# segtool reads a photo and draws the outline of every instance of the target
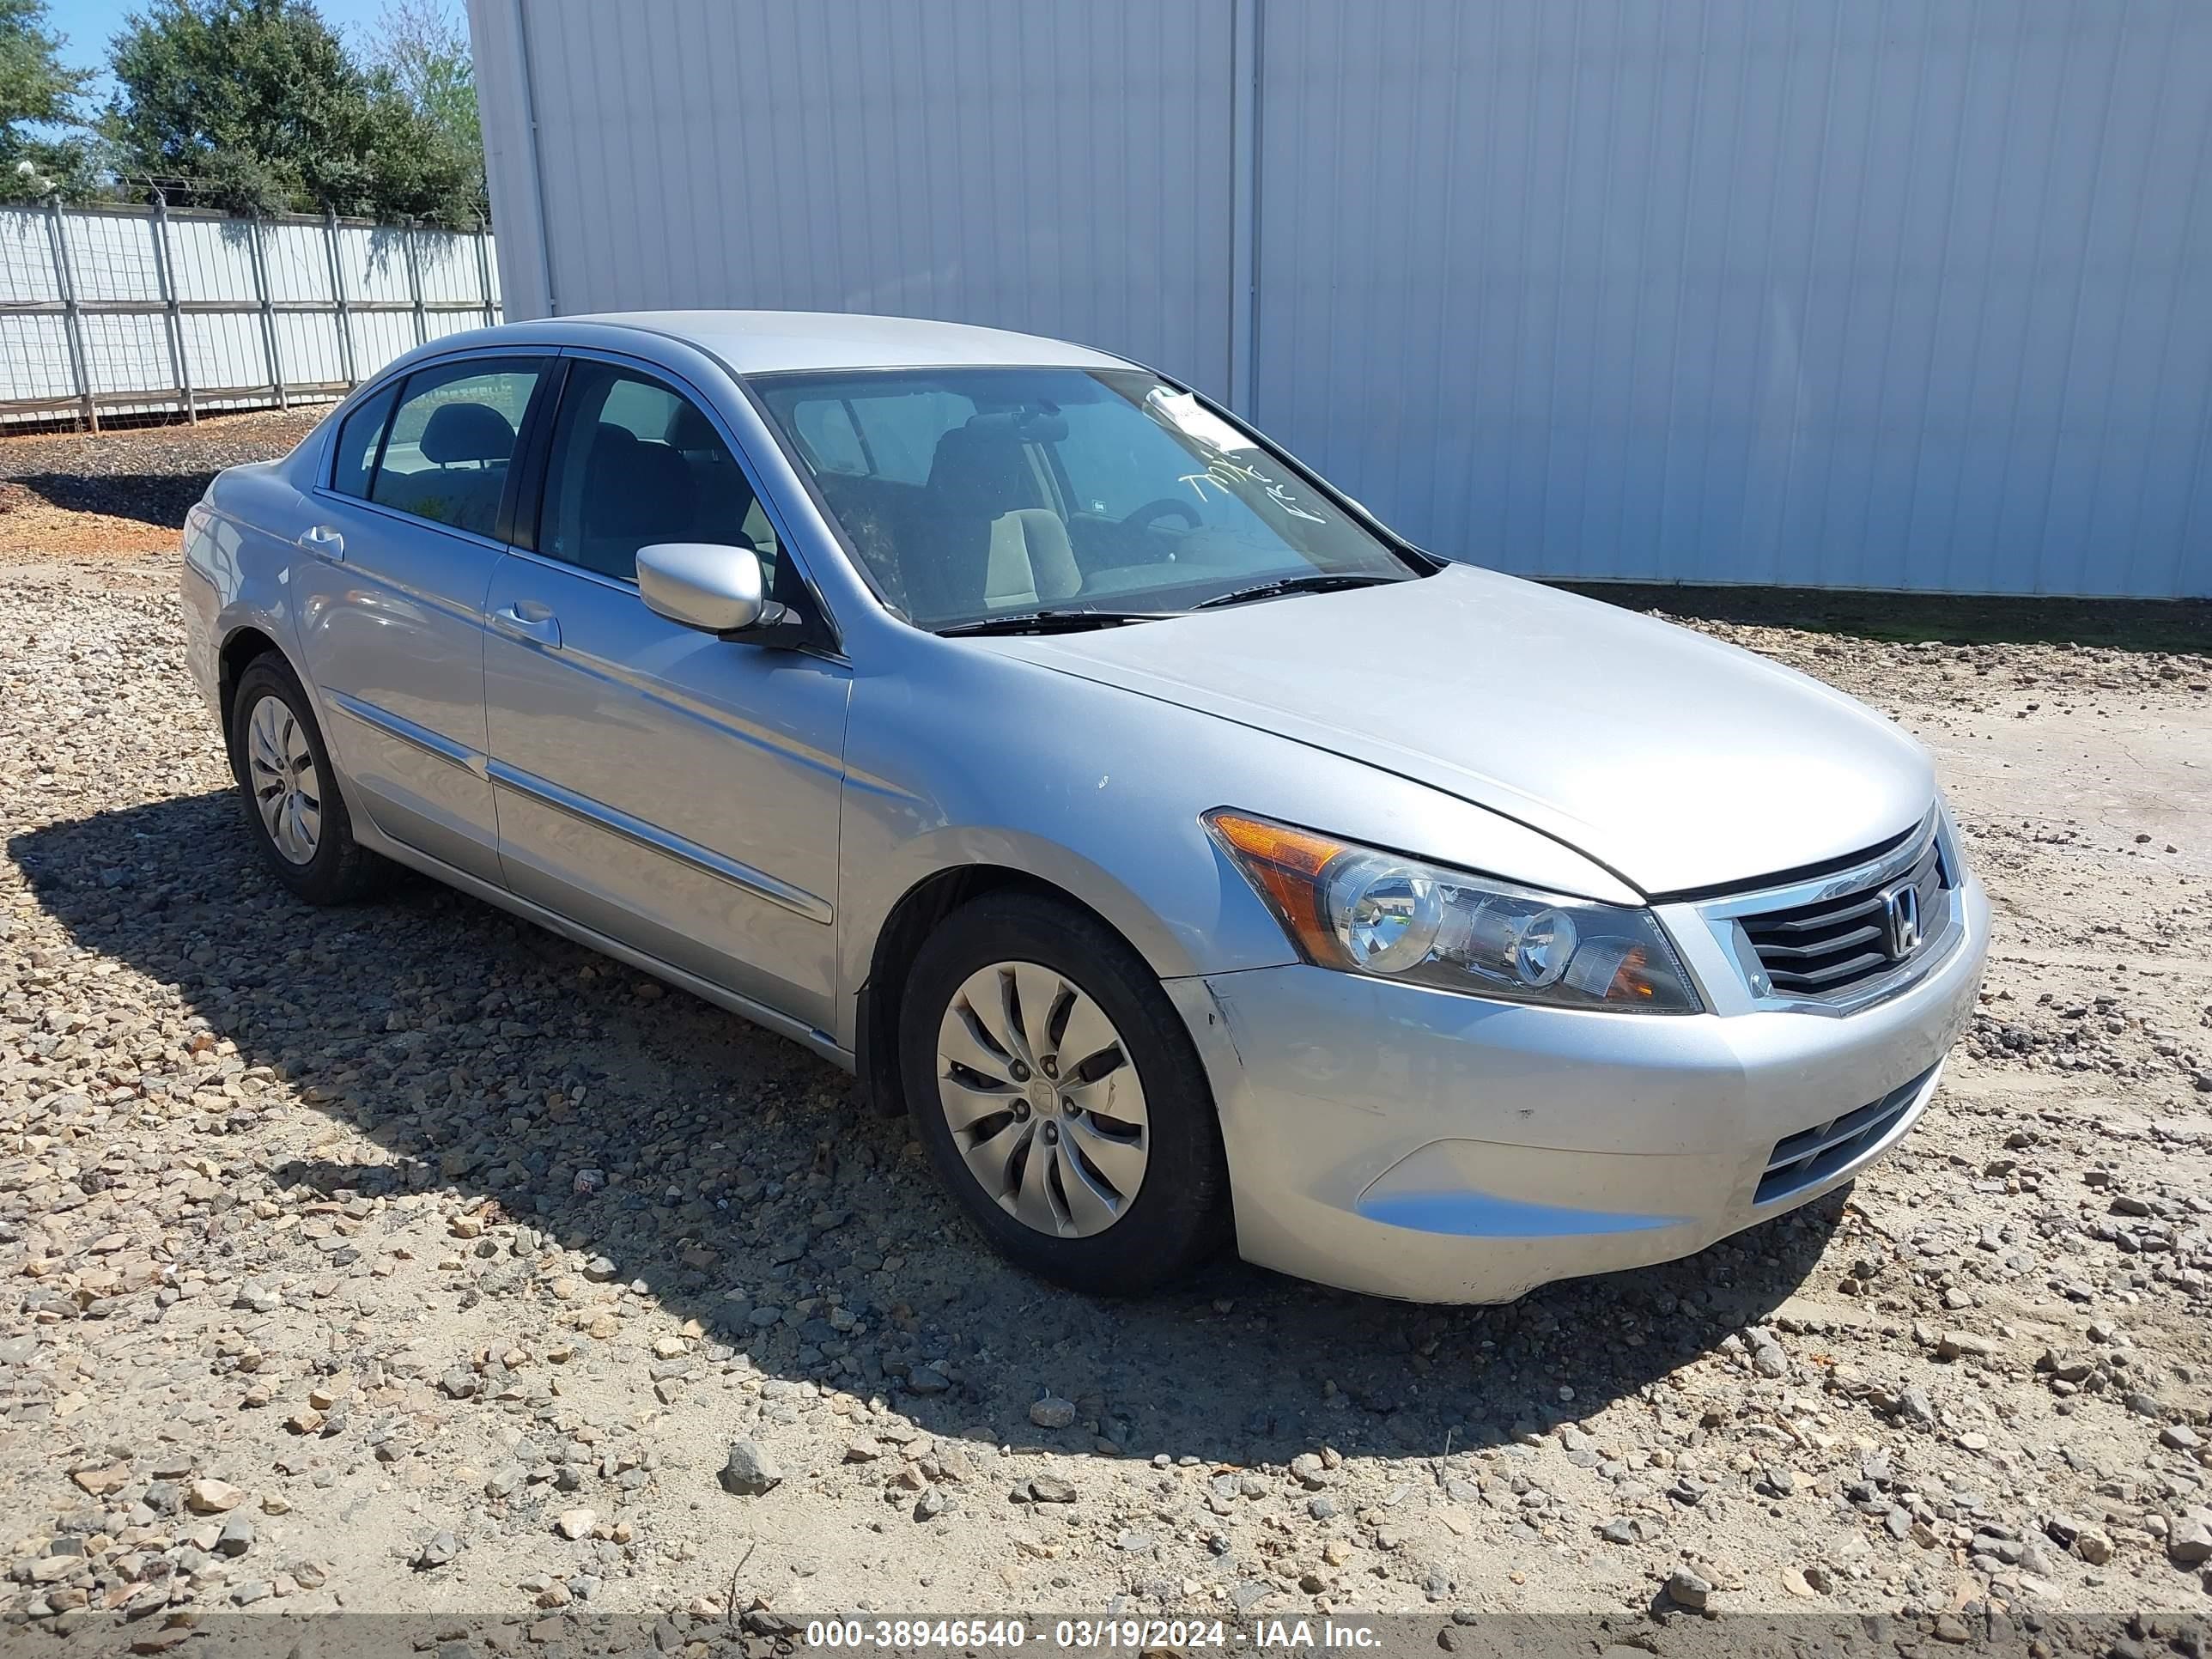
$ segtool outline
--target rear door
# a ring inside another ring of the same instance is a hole
[[[764,562],[772,598],[819,611],[778,526],[708,398],[661,370],[622,358],[571,352],[548,441],[533,536],[525,512],[517,530],[532,545],[511,550],[497,566],[486,601],[488,731],[505,879],[516,894],[817,1030],[832,1025],[839,801],[849,670],[825,656],[722,640],[658,617],[638,597],[634,560],[639,546],[676,540],[751,545]]]
[[[302,653],[326,714],[327,737],[360,798],[356,806],[386,836],[471,875],[496,884],[501,878],[483,696],[484,596],[497,562],[519,433],[552,360],[544,356],[466,356],[423,366],[363,402],[345,418],[333,446],[330,471],[311,496],[312,520],[291,572]]]

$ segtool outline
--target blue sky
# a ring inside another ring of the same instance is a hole
[[[68,65],[99,70],[100,78],[91,89],[94,107],[103,106],[114,87],[105,73],[109,41],[131,12],[143,9],[144,0],[49,0],[48,26],[67,37],[62,57]],[[358,52],[366,45],[384,8],[385,0],[317,0],[316,9],[344,37],[349,46]]]

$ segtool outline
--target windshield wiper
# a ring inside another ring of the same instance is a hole
[[[933,629],[941,637],[1041,634],[1081,631],[1165,619],[1179,612],[1132,612],[1073,608],[1041,610],[996,616]]]
[[[1391,583],[1412,578],[1341,574],[1316,574],[1283,579],[1236,590],[1201,601],[1194,609],[1215,608],[1296,593],[1316,592]]]

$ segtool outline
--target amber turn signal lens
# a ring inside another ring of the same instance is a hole
[[[1224,811],[1206,815],[1206,826],[1276,915],[1308,960],[1333,966],[1342,965],[1344,955],[1320,906],[1325,888],[1321,874],[1331,861],[1349,849],[1346,844],[1312,832]]]
[[[1616,971],[1607,992],[1607,1000],[1650,1000],[1655,997],[1655,988],[1650,977],[1648,956],[1644,947],[1638,945],[1629,951]]]

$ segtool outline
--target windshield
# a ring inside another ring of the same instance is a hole
[[[1171,613],[1279,581],[1405,580],[1423,574],[1243,432],[1185,393],[1141,371],[1006,368],[770,375],[752,382],[882,595],[920,626],[942,629],[1039,612]]]

